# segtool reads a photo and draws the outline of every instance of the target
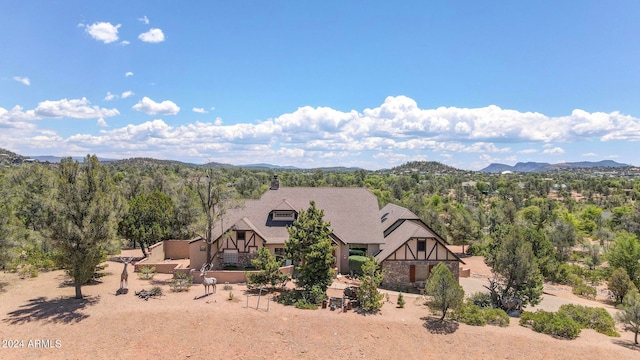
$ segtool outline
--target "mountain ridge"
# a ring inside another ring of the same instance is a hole
[[[541,172],[558,170],[563,169],[594,168],[609,168],[626,167],[631,165],[616,162],[612,160],[603,160],[596,162],[585,161],[579,162],[567,162],[551,164],[552,163],[536,162],[519,162],[514,165],[513,166],[499,163],[493,163],[481,170],[479,172],[490,173],[501,173],[506,171],[515,172]]]

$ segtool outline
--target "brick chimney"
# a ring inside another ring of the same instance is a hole
[[[277,174],[275,175],[274,175],[271,181],[270,190],[278,190],[279,188],[279,182]]]

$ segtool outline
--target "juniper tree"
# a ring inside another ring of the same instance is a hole
[[[258,271],[257,273],[247,273],[247,282],[250,287],[261,287],[269,285],[273,288],[284,283],[288,278],[288,276],[280,271],[281,262],[277,260],[275,256],[266,248],[262,247],[257,252],[257,256],[250,262],[255,266]]]
[[[623,301],[622,308],[616,315],[617,320],[625,325],[626,329],[634,332],[634,341],[637,346],[638,342],[638,334],[640,331],[640,294],[638,290],[634,289],[626,295]]]
[[[153,192],[145,194],[141,194],[128,201],[129,208],[120,224],[120,232],[129,239],[139,243],[144,257],[148,257],[145,248],[160,240],[165,240],[171,231],[171,227],[175,217],[175,207],[170,197],[166,194],[158,190],[154,190]]]
[[[495,246],[485,261],[492,267],[493,277],[489,289],[492,293],[492,298],[496,307],[502,306],[500,300],[515,297],[521,299],[523,305],[537,305],[541,300],[543,285],[543,280],[531,244],[524,237],[522,229],[516,226],[509,229]]]
[[[464,291],[448,267],[444,263],[440,263],[433,268],[432,272],[427,281],[425,288],[425,292],[434,298],[429,305],[433,308],[442,311],[442,315],[440,320],[444,320],[448,309],[454,309],[458,307],[462,304],[464,296]]]
[[[91,279],[98,265],[106,259],[108,243],[116,237],[117,222],[116,218],[122,206],[118,191],[114,186],[107,168],[100,164],[96,156],[87,156],[81,164],[69,158],[62,159],[58,167],[57,189],[53,212],[53,221],[50,229],[54,246],[60,254],[58,258],[59,264],[73,280],[76,299],[82,298],[81,287]]]

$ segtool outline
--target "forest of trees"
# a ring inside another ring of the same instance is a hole
[[[541,279],[579,286],[587,297],[594,284],[629,278],[628,290],[640,286],[640,182],[634,177],[594,171],[556,171],[547,173],[491,174],[458,170],[438,163],[414,162],[388,170],[301,170],[247,169],[236,167],[201,167],[176,162],[144,161],[122,161],[100,164],[94,156],[78,163],[68,159],[58,164],[21,163],[0,168],[0,195],[4,200],[0,205],[0,267],[7,271],[16,271],[25,276],[36,276],[39,271],[62,268],[72,273],[64,260],[61,236],[74,237],[60,232],[71,211],[82,211],[72,205],[81,203],[105,224],[99,246],[99,260],[125,247],[138,246],[144,248],[164,239],[186,239],[206,234],[207,224],[223,215],[229,202],[258,198],[268,188],[271,177],[277,172],[281,186],[335,186],[366,187],[377,196],[380,206],[392,202],[407,208],[423,219],[429,226],[452,244],[465,245],[469,253],[485,255],[494,266],[508,248],[523,249],[522,257]],[[534,304],[539,298],[538,290],[508,284],[500,289],[506,295],[523,295]],[[87,185],[73,183],[68,172],[83,169],[87,175],[77,174]],[[70,192],[85,191],[72,199]],[[91,176],[101,179],[99,188]],[[95,207],[110,207],[101,213]],[[90,170],[98,172],[90,176]],[[499,267],[509,269],[508,264]]]

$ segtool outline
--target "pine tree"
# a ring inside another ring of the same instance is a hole
[[[323,220],[324,211],[316,207],[315,202],[311,200],[309,209],[300,212],[296,221],[288,228],[289,238],[285,244],[285,250],[297,266],[298,275],[296,279],[296,285],[313,298],[319,297],[325,294],[327,289],[332,282],[333,274],[332,266],[335,262],[335,258],[332,253],[333,248],[330,237],[330,223]]]
[[[427,281],[425,289],[427,294],[433,297],[433,299],[430,305],[435,309],[442,311],[442,315],[440,320],[444,320],[447,310],[458,308],[462,303],[464,296],[464,290],[458,283],[454,276],[447,266],[443,263],[440,263],[434,267],[430,276]]]
[[[116,238],[116,220],[117,212],[121,207],[119,194],[113,184],[108,169],[100,164],[96,156],[86,156],[82,164],[69,158],[63,159],[59,164],[57,184],[57,194],[53,214],[53,222],[51,226],[51,233],[55,248],[60,252],[59,263],[73,280],[75,288],[75,296],[78,300],[82,297],[81,287],[91,279],[98,265],[106,259],[106,248],[110,241]]]
[[[377,312],[383,305],[383,301],[384,295],[378,291],[378,287],[384,279],[384,275],[381,270],[378,261],[373,257],[368,257],[361,268],[363,273],[360,279],[360,286],[357,291],[357,294],[361,309],[366,312]]]

